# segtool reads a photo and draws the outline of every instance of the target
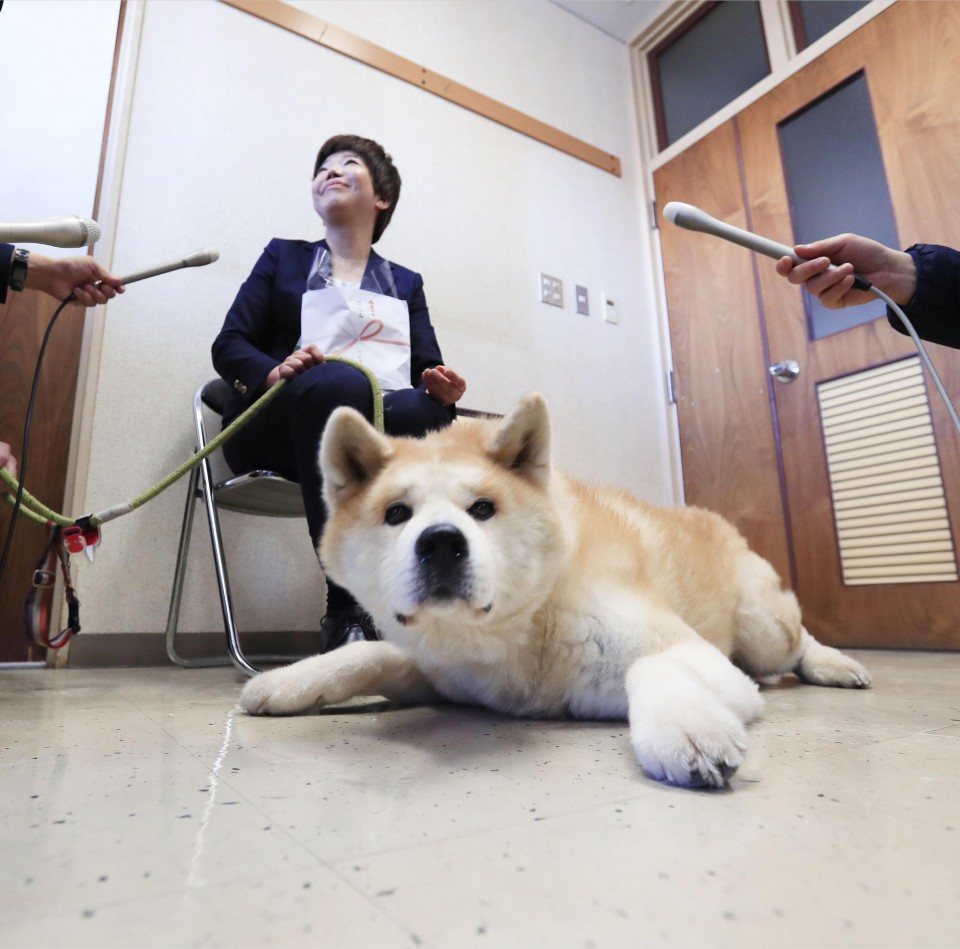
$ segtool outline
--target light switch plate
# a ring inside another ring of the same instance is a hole
[[[560,279],[546,274],[540,273],[540,298],[542,302],[562,308],[564,304],[563,301],[563,285]]]
[[[603,306],[603,317],[605,321],[614,324],[619,323],[619,319],[618,304],[615,298],[608,294],[604,293],[601,295]]]
[[[587,288],[576,284],[575,289],[576,305],[577,313],[585,316],[589,316],[589,296]]]

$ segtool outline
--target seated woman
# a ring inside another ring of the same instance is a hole
[[[319,439],[329,416],[337,406],[351,406],[373,420],[373,401],[370,383],[360,370],[343,362],[327,361],[317,344],[301,345],[301,309],[304,292],[330,286],[351,286],[405,300],[409,313],[410,387],[384,393],[385,428],[388,434],[418,436],[447,425],[456,417],[454,405],[465,393],[465,381],[445,365],[430,321],[421,275],[384,259],[371,250],[392,217],[400,192],[401,179],[389,155],[373,140],[341,134],[328,140],[317,154],[312,185],[313,204],[326,229],[324,241],[272,239],[241,288],[212,347],[213,367],[235,390],[222,419],[225,426],[282,377],[290,380],[280,394],[224,445],[224,456],[234,472],[266,467],[300,483],[311,541],[316,549],[326,520],[317,461]],[[375,629],[347,591],[328,581],[327,611],[321,623],[321,651],[325,651],[357,638],[377,638]]]

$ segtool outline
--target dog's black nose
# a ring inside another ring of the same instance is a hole
[[[462,532],[451,524],[438,524],[426,528],[417,539],[415,547],[415,552],[421,563],[432,561],[438,565],[448,561],[452,563],[467,558],[469,551],[468,542]]]
[[[421,579],[424,585],[424,594],[439,599],[450,599],[462,595],[463,569],[469,557],[469,544],[463,533],[451,524],[437,524],[426,528],[417,539],[415,546],[415,554],[421,566]]]

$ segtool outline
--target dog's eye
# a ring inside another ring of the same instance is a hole
[[[495,512],[495,506],[492,500],[486,499],[478,499],[467,509],[467,513],[473,518],[480,521],[486,520],[492,517]]]
[[[412,515],[412,510],[408,505],[399,502],[391,504],[386,510],[385,515],[385,523],[392,526],[398,525],[410,519]]]

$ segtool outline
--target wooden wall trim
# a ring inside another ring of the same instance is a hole
[[[621,177],[621,162],[617,157],[441,75],[344,30],[328,22],[278,0],[219,0],[228,5],[416,86],[453,103],[616,176]]]

